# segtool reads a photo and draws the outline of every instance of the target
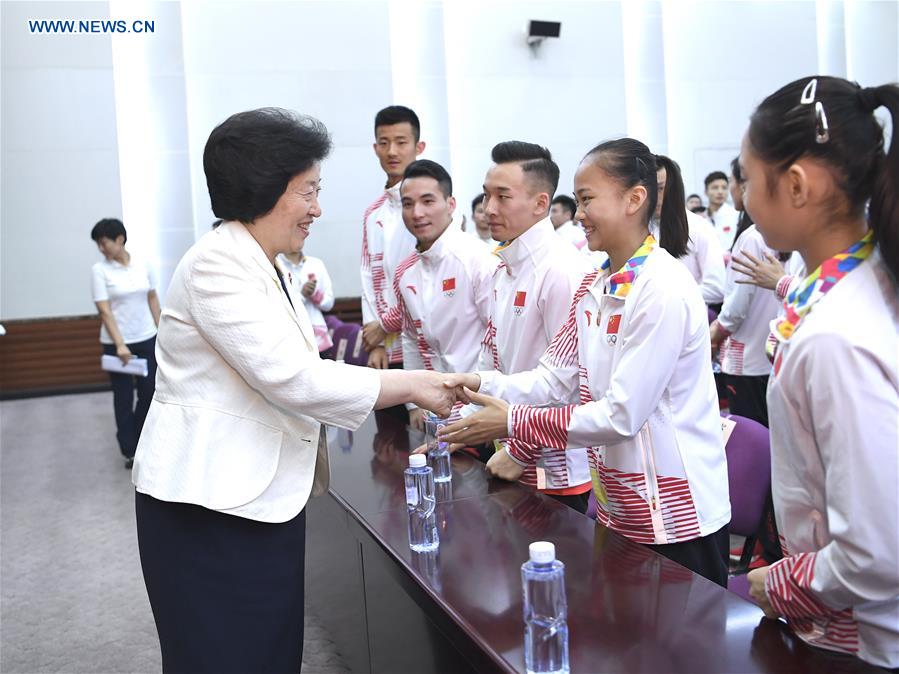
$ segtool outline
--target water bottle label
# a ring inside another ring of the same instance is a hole
[[[415,486],[406,487],[406,501],[409,506],[416,506],[418,503],[418,492]]]

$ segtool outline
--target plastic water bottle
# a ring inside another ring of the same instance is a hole
[[[435,488],[432,468],[426,465],[426,456],[419,454],[409,456],[409,466],[404,472],[406,496],[408,515],[408,528],[410,547],[413,551],[420,552],[435,550],[439,547],[439,540],[436,522],[435,509]]]
[[[426,438],[428,461],[434,472],[434,482],[446,482],[452,480],[451,465],[451,458],[448,443],[438,440],[437,433],[448,422],[428,412],[425,419]]]
[[[521,567],[524,601],[525,641],[525,662],[527,674],[569,674],[569,665],[567,614],[567,605],[564,581],[564,564],[555,559],[555,546],[549,542],[534,542],[529,547],[530,560]]]

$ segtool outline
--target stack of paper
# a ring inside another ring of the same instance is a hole
[[[101,368],[106,371],[117,373],[128,374],[144,377],[148,376],[148,359],[132,357],[127,363],[123,365],[121,359],[116,356],[110,355],[103,355],[101,358]]]

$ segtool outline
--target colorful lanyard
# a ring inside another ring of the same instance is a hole
[[[657,241],[650,233],[641,245],[619,271],[613,274],[609,278],[610,289],[608,294],[623,298],[627,296],[630,291],[634,281],[641,270],[648,256],[657,247]],[[606,271],[610,269],[611,260],[607,259],[602,265],[601,270]]]
[[[784,304],[785,315],[776,322],[775,330],[783,340],[789,340],[804,317],[817,302],[844,277],[870,256],[874,249],[873,231],[869,230],[863,238],[845,250],[826,260],[786,296]]]

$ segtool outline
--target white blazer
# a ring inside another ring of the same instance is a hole
[[[158,366],[156,390],[138,445],[132,479],[137,490],[160,500],[189,503],[263,522],[284,522],[299,514],[315,486],[316,495],[326,490],[329,477],[327,443],[320,424],[324,423],[355,430],[372,410],[381,386],[377,371],[320,360],[312,327],[298,297],[293,297],[294,312],[272,265],[245,225],[228,221],[199,240],[184,256],[174,272],[162,313],[156,347]]]

